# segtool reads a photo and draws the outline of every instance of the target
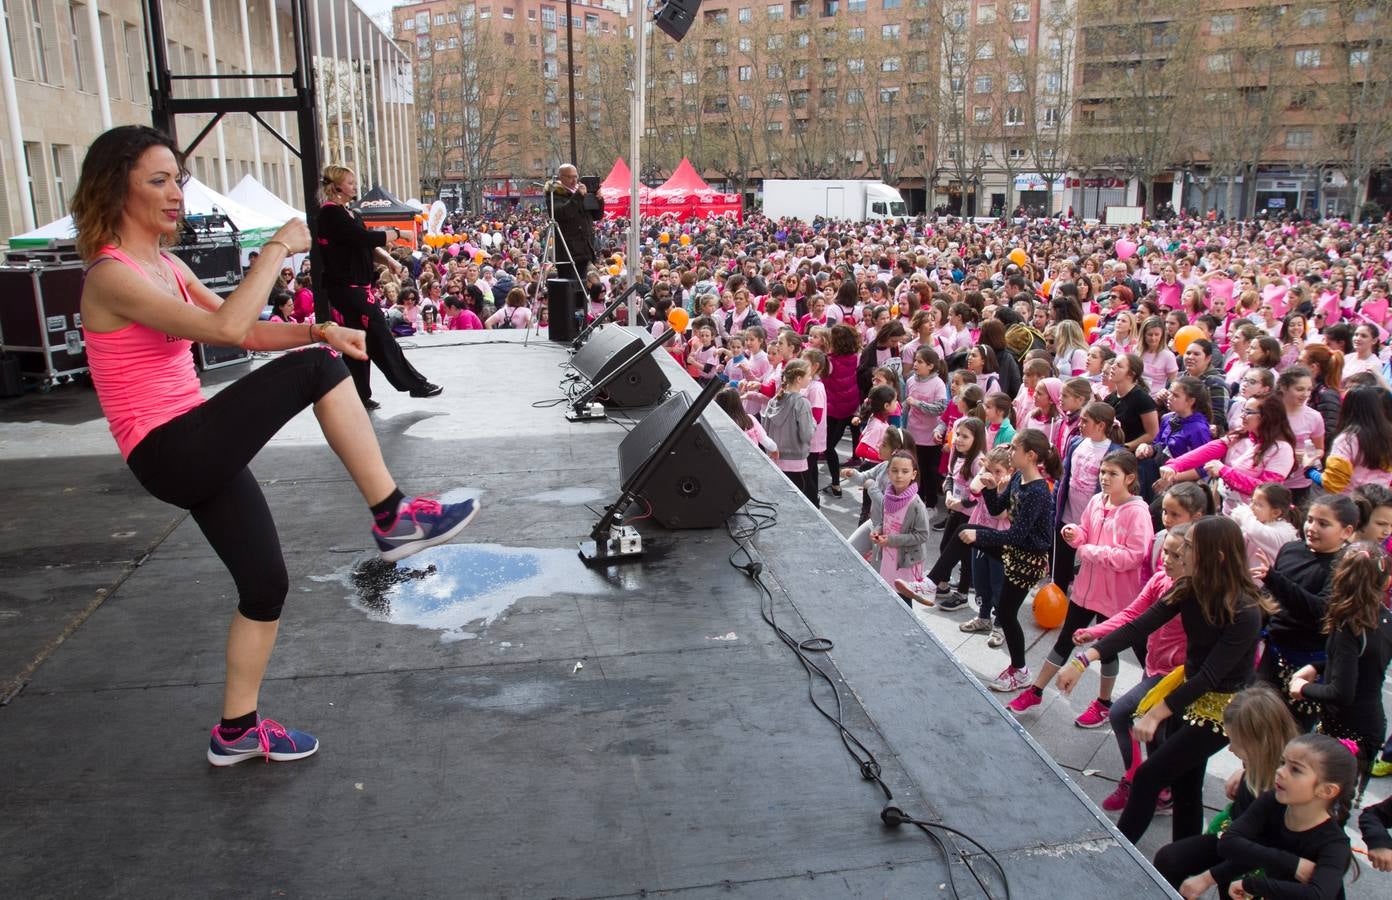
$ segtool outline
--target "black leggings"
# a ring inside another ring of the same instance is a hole
[[[1019,621],[1019,612],[1032,586],[1018,586],[1007,575],[1002,586],[996,608],[996,624],[1002,631],[1013,668],[1020,669],[1025,668],[1027,663],[1024,633]]]
[[[1229,743],[1226,735],[1214,731],[1212,725],[1194,725],[1183,720],[1178,712],[1167,723],[1171,727],[1163,741],[1136,771],[1126,806],[1117,824],[1118,830],[1134,844],[1144,835],[1154,815],[1156,802],[1162,789],[1169,786],[1173,799],[1172,841],[1200,834],[1203,828],[1202,790],[1207,760]]]
[[[325,285],[331,307],[342,315],[346,327],[364,329],[368,360],[343,359],[347,369],[351,373],[360,398],[365,401],[371,398],[370,374],[372,362],[382,371],[393,388],[402,392],[424,388],[428,380],[408,362],[395,337],[391,332],[382,310],[368,299],[366,288],[358,287]]]
[[[839,444],[851,422],[851,417],[839,418],[828,416],[827,421],[828,428],[827,435],[827,448],[824,455],[830,475],[830,484],[839,487],[841,476],[841,461],[839,455]]]
[[[1079,605],[1070,599],[1064,621],[1056,638],[1056,643],[1047,658],[1048,662],[1061,667],[1078,650],[1072,639],[1076,631],[1083,629],[1096,622],[1104,621],[1108,617]],[[1118,657],[1113,656],[1100,659],[1100,674],[1104,677],[1116,677],[1119,671]],[[1145,663],[1147,637],[1140,637],[1131,647],[1142,667]]]
[[[919,471],[919,497],[930,515],[934,512],[937,504],[943,475],[938,472],[942,449],[940,445],[916,445],[916,454]]]
[[[239,594],[238,610],[248,619],[270,622],[279,618],[288,590],[288,578],[275,525],[260,487],[246,465],[288,421],[350,376],[341,357],[323,347],[288,353],[231,384],[199,406],[152,430],[132,451],[126,463],[148,493],[165,502],[188,509],[233,578]]]
[[[1154,857],[1154,866],[1176,890],[1188,878],[1206,872],[1224,859],[1218,851],[1219,836],[1204,834],[1177,840],[1161,848]],[[1221,883],[1218,887],[1218,896],[1224,900],[1229,897],[1228,885]]]
[[[956,538],[958,533],[968,521],[968,516],[960,511],[949,511],[940,546],[940,554],[930,571],[928,578],[935,585],[948,583],[954,568],[960,564],[961,568],[957,590],[964,593],[972,588],[971,548]]]

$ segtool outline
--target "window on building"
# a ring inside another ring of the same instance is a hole
[[[737,104],[740,109],[751,109],[753,104],[751,95],[738,95]]]
[[[35,68],[39,81],[43,83],[59,84],[61,67],[55,55],[57,47],[57,29],[52,2],[41,2],[41,0],[30,0],[31,27],[33,28]]]
[[[1059,109],[1056,107],[1047,107],[1044,111],[1043,121],[1045,126],[1050,128],[1054,128],[1058,126],[1060,121]]]
[[[994,23],[996,19],[996,10],[995,5],[988,5],[977,6],[976,13],[976,22],[980,25],[988,25]]]
[[[859,74],[864,72],[865,68],[864,58],[852,58],[847,60],[847,71],[854,74]]]
[[[911,38],[927,38],[931,35],[930,21],[923,19],[911,21],[909,33]]]
[[[1370,51],[1366,48],[1350,50],[1348,58],[1348,64],[1350,68],[1366,66],[1370,63]]]
[[[855,13],[866,12],[867,0],[848,0],[847,5],[848,12]]]
[[[772,34],[767,36],[766,41],[767,50],[780,50],[784,45],[784,36],[781,34]]]
[[[1024,161],[1027,157],[1027,151],[1021,147],[1009,147],[1007,155],[1008,159],[1013,162],[1019,162]]]
[[[1209,23],[1211,35],[1223,35],[1231,33],[1235,30],[1236,24],[1236,15],[1232,13],[1210,15]]]
[[[807,18],[810,14],[810,4],[809,0],[795,0],[791,5],[792,18],[796,19]]]
[[[1366,6],[1362,8],[1354,11],[1352,18],[1353,23],[1362,25],[1369,24],[1376,20],[1378,15],[1378,11],[1376,7],[1370,6]]]
[[[1322,7],[1311,7],[1302,11],[1299,20],[1300,25],[1304,27],[1316,27],[1326,24],[1328,19],[1328,12],[1326,8]]]
[[[839,10],[839,0],[823,0],[821,16],[824,18],[835,16]]]
[[[503,19],[508,20],[514,19],[515,13],[513,8],[503,7],[501,11],[501,15]]]
[[[779,92],[771,92],[766,97],[766,106],[769,108],[780,108],[784,106],[785,102],[785,97],[783,93]]]
[[[978,45],[975,54],[977,60],[990,60],[994,58],[994,47],[990,42],[985,42]]]
[[[955,95],[960,94],[964,92],[964,79],[961,77],[951,77],[949,80],[951,93]]]
[[[434,17],[434,23],[437,27],[445,25],[446,22],[444,14],[436,14]]]
[[[973,119],[976,124],[988,124],[991,120],[991,107],[987,106],[978,106],[973,108]]]
[[[824,75],[833,76],[838,72],[838,62],[834,59],[824,57],[822,70]]]
[[[800,49],[804,49],[810,46],[810,33],[806,31],[800,31],[793,35],[793,46]]]
[[[783,76],[783,70],[781,65],[776,63],[772,63],[767,66],[766,73],[767,80],[772,80],[781,79]]]
[[[882,105],[891,105],[897,102],[901,90],[895,86],[890,88],[882,88],[879,93],[879,100]]]
[[[1017,55],[1023,55],[1029,52],[1029,41],[1027,37],[1013,37],[1010,42],[1011,51]]]
[[[1286,130],[1284,146],[1288,149],[1308,149],[1313,147],[1313,130],[1306,128],[1294,128]]]
[[[1061,89],[1061,75],[1057,73],[1047,73],[1044,78],[1044,88],[1046,94],[1055,95],[1059,93]]]
[[[864,91],[861,89],[848,89],[846,92],[846,104],[854,106],[864,106]]]
[[[128,96],[132,102],[143,104],[147,102],[146,55],[140,28],[127,22],[123,27],[126,63],[129,88]]]
[[[415,22],[414,17],[408,17],[401,24],[402,29],[408,31],[414,31],[415,27]]]
[[[99,12],[98,18],[104,65],[109,94],[114,99],[120,99],[123,86],[119,77],[116,48],[116,37],[114,21],[109,14]]]
[[[884,24],[881,28],[881,36],[883,40],[892,41],[896,41],[900,39],[901,27],[899,24]]]
[[[769,121],[766,125],[766,130],[771,133],[781,133],[783,130],[783,122],[775,120],[773,121]]]
[[[1007,91],[1013,93],[1025,92],[1026,86],[1024,74],[1012,73],[1007,75]]]
[[[847,34],[849,42],[855,43],[858,42],[863,42],[865,39],[865,29],[862,27],[855,27],[848,30]]]
[[[1005,124],[1009,126],[1016,126],[1024,124],[1023,112],[1021,107],[1012,106],[1007,108],[1005,116]]]
[[[886,10],[899,9],[902,4],[902,0],[882,0],[882,8]]]
[[[52,165],[51,174],[54,191],[56,217],[62,217],[68,214],[68,191],[75,189],[75,160],[72,146],[55,144],[50,146]]]
[[[766,9],[767,19],[771,21],[780,21],[784,19],[784,6],[781,4],[769,4]]]
[[[738,40],[738,49],[740,52],[747,53],[751,52],[752,48],[752,39],[749,37],[740,37]]]
[[[738,8],[737,19],[739,23],[748,23],[752,22],[752,8],[748,7]]]
[[[1206,68],[1211,73],[1223,73],[1230,72],[1232,67],[1232,56],[1230,51],[1221,51],[1207,56],[1206,61]]]
[[[884,58],[881,63],[881,72],[898,72],[901,68],[901,58],[896,56]]]
[[[1295,50],[1295,63],[1298,68],[1319,68],[1321,64],[1321,52],[1320,48],[1307,48]]]
[[[1030,20],[1030,4],[1021,2],[1013,2],[1010,6],[1010,17],[1012,22],[1025,22]]]
[[[740,82],[747,82],[752,80],[753,66],[738,66],[737,77]]]
[[[682,72],[681,81],[683,85],[694,85],[698,83],[697,74],[695,71],[688,70]]]
[[[503,35],[503,43],[510,46],[515,44],[515,34],[508,32]]]
[[[48,188],[49,183],[44,170],[44,160],[41,145],[34,142],[24,142],[26,177],[31,199],[31,212],[35,221],[47,223],[58,217],[51,214],[51,201]]]
[[[992,92],[993,86],[993,78],[989,75],[979,75],[974,78],[973,89],[974,93],[984,94]]]

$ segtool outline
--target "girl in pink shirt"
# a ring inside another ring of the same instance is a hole
[[[1138,477],[1139,461],[1128,449],[1110,452],[1099,466],[1100,491],[1090,499],[1078,524],[1064,524],[1059,535],[1075,550],[1082,564],[1069,594],[1068,611],[1055,644],[1031,687],[1016,697],[1008,706],[1014,712],[1022,712],[1042,702],[1042,690],[1068,659],[1073,647],[1074,631],[1116,614],[1135,598],[1144,583],[1145,563],[1153,536],[1152,521],[1148,505],[1135,494],[1139,490]],[[1107,722],[1113,688],[1119,669],[1117,658],[1102,662],[1098,696],[1074,722],[1082,728],[1096,728]]]
[[[920,496],[926,508],[931,512],[936,508],[941,481],[941,441],[937,432],[942,416],[948,405],[945,382],[946,370],[945,364],[931,347],[921,346],[915,352],[910,374],[905,383],[905,404],[908,409],[907,430],[914,440],[920,474],[919,485]]]
[[[1141,349],[1140,354],[1143,366],[1143,377],[1153,395],[1165,390],[1171,380],[1179,371],[1177,359],[1174,353],[1165,345],[1166,333],[1164,322],[1158,317],[1151,317],[1141,325]]]
[[[1224,497],[1223,512],[1229,515],[1238,504],[1248,501],[1257,485],[1268,481],[1281,482],[1288,477],[1295,462],[1294,441],[1282,401],[1273,394],[1260,400],[1253,398],[1243,401],[1245,429],[1235,431],[1173,459],[1160,469],[1161,483],[1167,486],[1180,475],[1190,476],[1184,480],[1197,480],[1201,471],[1218,484]]]
[[[1384,393],[1381,389],[1369,386],[1359,386],[1345,394],[1341,408],[1338,432],[1331,445],[1322,472],[1308,472],[1328,493],[1345,493],[1366,484],[1392,485],[1392,424],[1383,412]]]
[[[810,496],[815,506],[820,507],[818,483],[818,464],[826,452],[828,427],[827,414],[827,395],[821,377],[827,366],[827,357],[823,352],[809,348],[801,351],[801,359],[807,362],[811,370],[811,380],[803,392],[811,405],[814,427],[808,456],[809,470],[807,477],[812,491]]]

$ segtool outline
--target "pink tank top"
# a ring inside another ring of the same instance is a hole
[[[164,334],[141,324],[134,322],[112,332],[96,332],[84,329],[89,368],[99,401],[122,456],[126,458],[150,431],[204,403],[191,352],[192,341]],[[129,255],[114,247],[106,246],[89,269],[107,259],[114,259],[141,273],[153,286],[153,281]],[[166,261],[172,271],[185,302],[192,302],[180,270]]]

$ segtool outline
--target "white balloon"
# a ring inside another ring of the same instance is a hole
[[[437,200],[432,205],[427,216],[427,220],[426,225],[428,234],[437,235],[441,234],[441,229],[447,214],[446,208],[442,201]]]

